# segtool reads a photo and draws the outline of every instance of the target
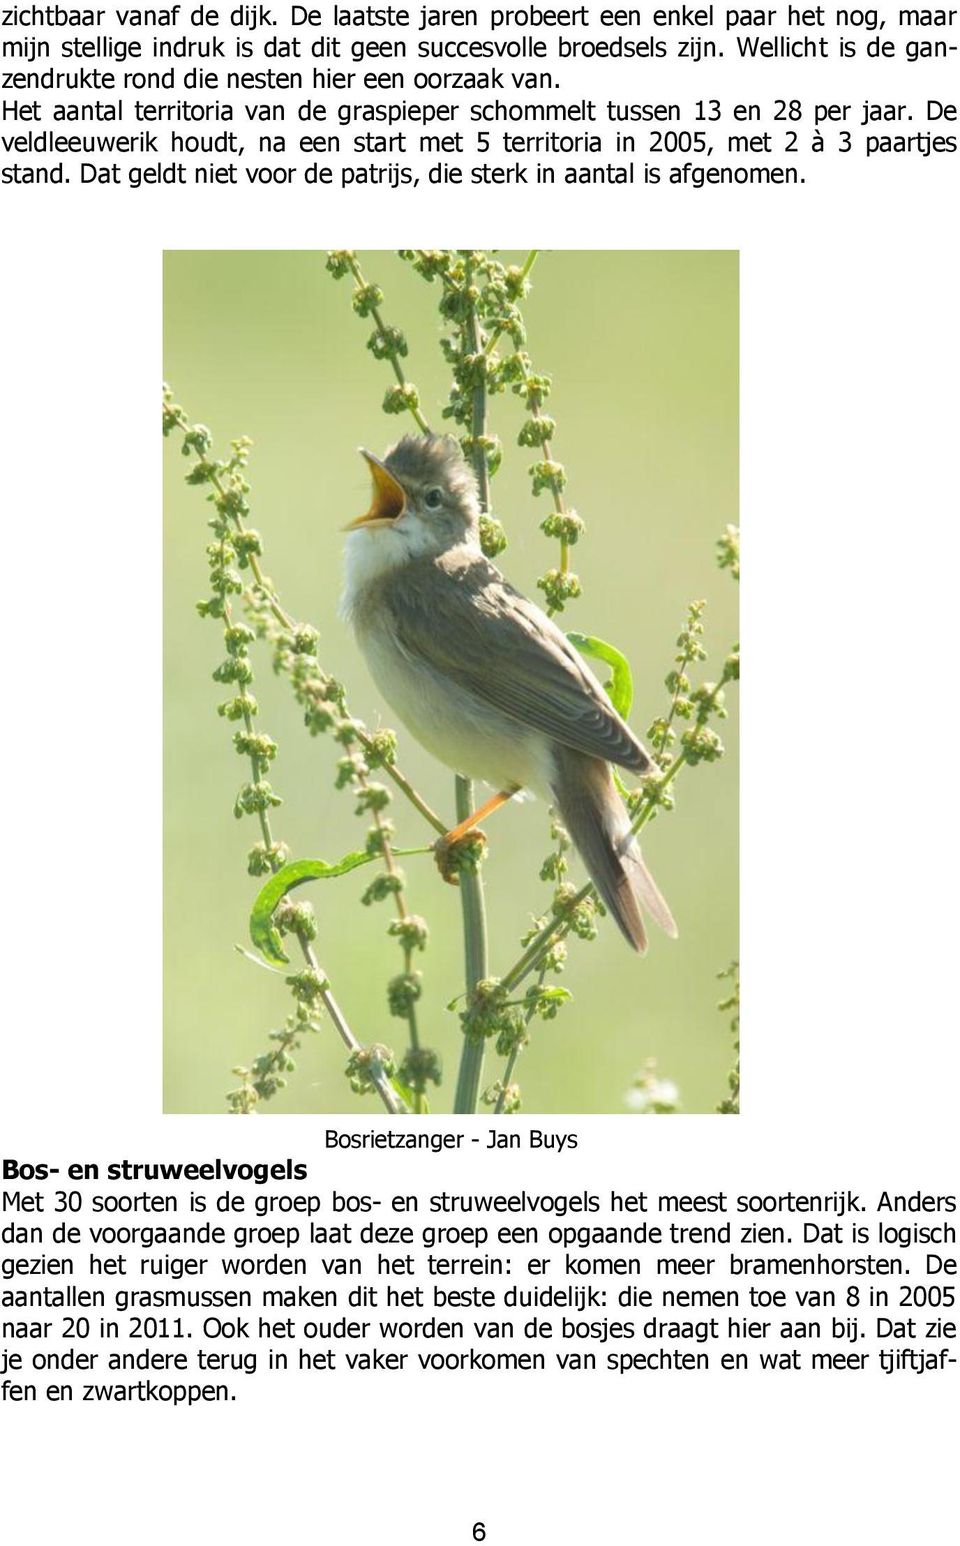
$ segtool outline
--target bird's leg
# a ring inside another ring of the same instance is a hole
[[[437,864],[443,878],[452,884],[457,884],[457,863],[453,862],[458,845],[467,846],[467,844],[481,845],[486,843],[485,834],[477,829],[480,822],[510,800],[517,791],[518,785],[506,790],[497,792],[473,812],[437,841],[434,846]]]
[[[437,842],[449,846],[455,844],[459,838],[479,824],[485,818],[510,800],[517,791],[517,785],[508,790],[497,792]]]

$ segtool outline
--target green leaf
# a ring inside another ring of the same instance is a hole
[[[273,923],[273,916],[277,907],[289,891],[311,880],[336,878],[381,856],[365,851],[354,851],[332,865],[320,860],[300,860],[285,865],[268,880],[256,897],[250,916],[250,934],[254,944],[271,964],[279,966],[288,963],[289,959],[284,952],[280,933]],[[401,856],[431,852],[429,848],[420,847],[411,849],[393,849],[394,853]]]
[[[417,1093],[409,1086],[404,1084],[397,1078],[392,1078],[389,1082],[396,1092],[408,1107],[410,1112],[415,1112],[419,1110],[419,1114],[429,1114],[429,1105],[425,1095],[419,1096],[419,1109]]]
[[[624,720],[628,718],[633,699],[633,684],[631,668],[625,656],[606,641],[577,632],[568,632],[567,639],[582,654],[602,661],[612,669],[612,680],[606,687],[613,706]]]

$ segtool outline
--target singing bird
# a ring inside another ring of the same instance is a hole
[[[377,687],[410,732],[432,755],[458,773],[490,783],[497,793],[440,841],[449,847],[520,790],[529,790],[555,804],[599,894],[629,943],[641,953],[646,947],[643,909],[673,938],[678,933],[670,911],[646,867],[613,780],[611,763],[642,775],[653,768],[649,754],[612,705],[602,686],[553,621],[536,605],[516,591],[480,550],[477,482],[453,436],[405,436],[380,459],[364,450],[374,486],[371,507],[347,527],[343,607]]]

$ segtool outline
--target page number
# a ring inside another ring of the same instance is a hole
[[[486,1527],[484,1522],[478,1522],[473,1525],[472,1532],[472,1537],[474,1541],[484,1541],[486,1538]]]

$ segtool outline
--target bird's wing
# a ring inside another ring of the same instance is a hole
[[[432,573],[416,562],[401,568],[384,598],[392,612],[396,642],[410,660],[456,683],[463,691],[514,720],[576,750],[642,773],[651,765],[646,751],[616,711],[584,661],[541,609],[514,590],[487,559],[474,557],[458,565],[430,565]]]

